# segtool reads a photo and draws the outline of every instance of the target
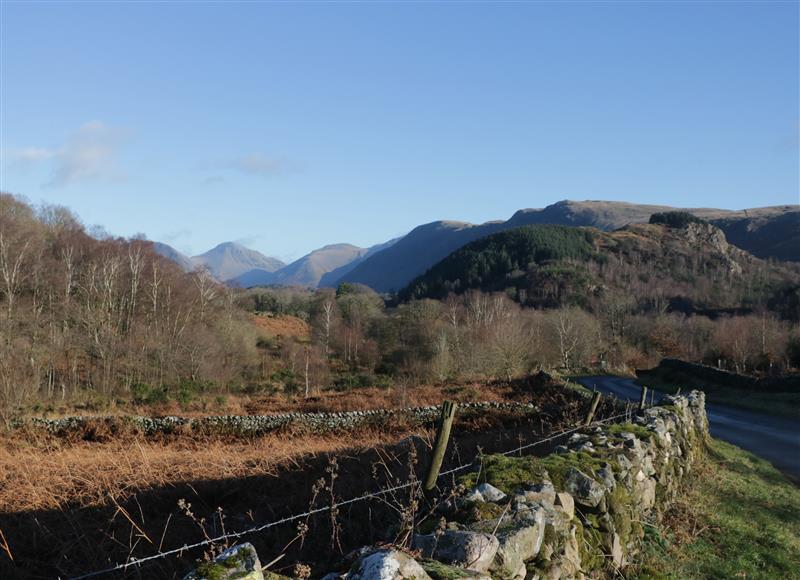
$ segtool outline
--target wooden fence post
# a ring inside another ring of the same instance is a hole
[[[599,391],[595,391],[593,395],[590,407],[583,425],[589,425],[592,421],[597,408],[601,398],[601,394]]]
[[[645,408],[647,401],[647,395],[648,389],[646,386],[642,386],[641,396],[639,406],[639,410],[643,410]]]
[[[429,494],[436,486],[438,477],[445,454],[450,434],[452,424],[457,407],[456,402],[444,401],[442,407],[441,415],[432,452],[431,459],[423,486],[423,491]]]

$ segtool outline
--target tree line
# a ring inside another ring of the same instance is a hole
[[[217,283],[204,270],[185,275],[174,263],[156,254],[147,240],[113,238],[106,235],[91,236],[68,209],[56,206],[33,207],[17,197],[0,193],[0,412],[6,414],[32,400],[64,400],[88,393],[127,395],[149,389],[188,389],[224,384],[241,375],[255,349],[254,333],[246,322],[246,314],[236,306],[233,292]]]
[[[322,390],[515,376],[543,367],[572,371],[594,365],[631,368],[655,365],[663,355],[722,365],[741,371],[778,372],[800,366],[800,332],[790,317],[762,302],[728,315],[681,312],[666,298],[671,292],[642,278],[651,271],[645,261],[636,273],[628,261],[581,262],[577,253],[585,240],[558,234],[554,251],[566,258],[557,264],[549,263],[551,278],[541,277],[534,290],[547,299],[533,308],[527,296],[518,292],[473,290],[399,302],[358,284],[343,284],[337,289],[258,288],[244,291],[219,284],[205,271],[187,273],[155,251],[145,239],[123,239],[88,231],[68,209],[55,206],[34,207],[17,197],[0,193],[0,419],[36,404],[87,400],[157,402],[167,400],[188,401],[199,394],[283,392],[310,396]],[[618,278],[630,278],[630,293],[585,291],[582,301],[570,299],[578,286],[565,285],[555,268],[604,268]],[[308,323],[309,336],[265,337],[254,323],[254,316],[295,317]],[[791,293],[778,307],[791,303]]]

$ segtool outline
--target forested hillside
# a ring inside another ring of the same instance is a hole
[[[572,228],[561,226],[526,226],[492,235],[464,246],[421,275],[399,294],[399,299],[441,298],[468,290],[503,291],[523,305],[549,308],[574,305],[589,308],[607,300],[622,301],[633,304],[641,311],[723,312],[772,309],[795,321],[800,316],[794,296],[800,286],[800,268],[792,264],[768,264],[727,243],[724,235],[719,229],[687,213],[654,214],[652,224],[631,225],[613,232],[604,232],[591,228]]]

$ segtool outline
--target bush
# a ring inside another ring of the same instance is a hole
[[[166,389],[158,389],[146,383],[134,383],[130,389],[135,403],[142,404],[154,404],[166,402],[168,398]]]

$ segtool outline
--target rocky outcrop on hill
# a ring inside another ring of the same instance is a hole
[[[685,238],[686,243],[692,247],[706,247],[715,250],[721,259],[724,260],[730,273],[738,275],[742,273],[743,269],[740,261],[746,260],[748,256],[746,252],[730,244],[729,244],[723,231],[717,227],[708,223],[691,223],[682,229],[681,233]]]

